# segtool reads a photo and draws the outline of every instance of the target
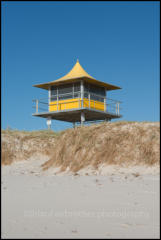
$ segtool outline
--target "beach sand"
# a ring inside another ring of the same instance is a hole
[[[11,165],[2,167],[2,238],[75,238],[159,238],[159,174],[155,170],[153,174],[141,168],[140,173],[138,168],[133,171],[126,171],[116,168],[113,172],[111,168],[103,174],[99,172],[91,173],[87,171],[73,175],[74,174],[57,174],[52,171],[41,172],[40,165],[47,160],[39,157],[28,161],[17,162]]]

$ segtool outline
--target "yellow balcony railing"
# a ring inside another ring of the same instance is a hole
[[[32,101],[36,103],[37,104],[33,107],[36,108],[36,113],[45,112],[54,112],[78,109],[86,108],[89,109],[93,109],[110,113],[117,115],[120,115],[120,105],[119,107],[120,102],[115,100],[109,99],[107,97],[106,101],[103,102],[86,98],[80,99],[82,98],[75,98],[71,99],[62,100],[54,101],[50,101],[50,102],[43,100],[45,99],[35,100]]]

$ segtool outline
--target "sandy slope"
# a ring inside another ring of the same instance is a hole
[[[2,179],[1,183],[2,187],[2,238],[118,238],[159,238],[159,147],[160,127],[159,123],[132,123],[126,122],[118,123],[107,123],[80,128],[66,130],[57,136],[54,132],[43,131],[33,132],[7,131],[2,131],[2,164]],[[45,166],[47,170],[43,171],[42,166]]]
[[[128,174],[122,171],[116,172],[110,172],[105,176],[95,175],[89,176],[55,175],[54,171],[42,172],[40,166],[46,159],[38,157],[35,159],[30,159],[30,165],[28,161],[21,161],[8,166],[3,166],[2,171],[2,238],[159,238],[159,175],[155,172],[150,175],[148,171],[137,177],[138,170]]]

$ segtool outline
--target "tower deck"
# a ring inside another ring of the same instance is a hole
[[[79,109],[79,108],[77,109],[63,110],[55,112],[47,112],[37,113],[31,114],[34,116],[46,118],[50,118],[49,117],[54,120],[57,120],[69,122],[80,122],[81,116],[81,112],[84,112],[85,116],[85,121],[89,121],[106,120],[110,120],[116,118],[120,118],[121,116],[122,115],[115,114],[94,109],[83,108]]]

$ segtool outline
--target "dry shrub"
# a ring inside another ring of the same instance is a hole
[[[57,135],[55,132],[47,130],[39,131],[32,131],[32,132],[12,130],[3,130],[2,133],[2,152],[1,156],[2,162],[1,160],[2,165],[6,165],[10,164],[15,161],[26,160],[28,159],[36,154],[50,155],[52,152],[53,147],[55,139],[59,136],[59,132]]]
[[[13,152],[9,149],[6,143],[2,143],[1,148],[2,149],[1,154],[1,163],[4,165],[9,165],[13,162],[14,156]]]
[[[123,122],[115,122],[113,123],[109,122],[98,124],[93,124],[90,126],[77,127],[74,129],[68,129],[57,134],[52,131],[37,131],[31,132],[6,130],[2,132],[2,164],[10,164],[14,161],[23,159],[27,159],[37,153],[41,153],[50,157],[49,161],[42,165],[42,169],[46,170],[51,167],[60,167],[62,172],[68,168],[70,171],[76,172],[85,167],[92,166],[96,169],[103,164],[108,165],[113,164],[121,166],[144,165],[151,166],[155,164],[159,164],[159,156],[160,151],[159,147],[160,131],[159,123],[137,122]]]
[[[56,141],[55,146],[53,150],[53,154],[49,161],[42,165],[43,169],[45,170],[53,166],[61,167],[61,171],[65,171],[68,167],[71,171],[76,172],[90,165],[97,169],[101,164],[106,164],[108,165],[113,164],[121,166],[140,165],[148,165],[159,164],[159,128],[158,123],[152,127],[150,123],[126,122],[117,122],[115,123],[106,123],[88,126],[80,127],[74,129],[70,129],[64,132]]]

